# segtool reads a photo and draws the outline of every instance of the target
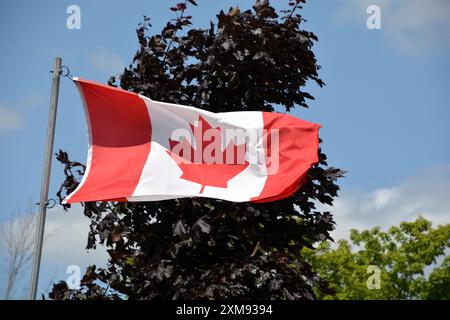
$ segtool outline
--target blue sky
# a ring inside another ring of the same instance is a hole
[[[314,85],[307,86],[316,99],[310,103],[310,109],[299,109],[292,112],[296,116],[322,124],[321,135],[330,165],[348,170],[347,177],[340,182],[342,193],[335,209],[340,237],[349,227],[385,225],[424,214],[438,222],[449,222],[450,203],[446,196],[450,193],[450,155],[448,139],[450,135],[450,2],[443,0],[422,1],[418,0],[337,0],[329,1],[309,0],[302,13],[308,21],[303,27],[317,34],[320,41],[313,47],[322,69],[320,75],[327,85],[321,89]],[[93,80],[103,82],[129,64],[137,48],[135,29],[144,14],[150,17],[156,33],[173,14],[168,8],[178,1],[145,1],[141,0],[119,1],[32,1],[17,0],[0,2],[0,41],[2,45],[0,68],[3,75],[0,80],[0,172],[2,179],[0,186],[0,223],[6,221],[13,210],[39,198],[51,79],[50,72],[54,56],[60,56],[74,75]],[[49,224],[60,230],[70,230],[71,237],[54,236],[44,253],[41,290],[45,290],[50,279],[62,279],[67,265],[73,263],[83,265],[92,260],[104,261],[104,255],[84,252],[87,227],[77,207],[70,216],[55,209],[49,213]],[[61,80],[55,147],[68,151],[73,159],[85,161],[87,143],[83,110],[75,87],[68,78]],[[207,27],[218,11],[237,4],[243,9],[249,8],[253,1],[199,0],[200,5],[189,9],[195,25]],[[81,30],[66,29],[66,8],[73,3],[81,8]],[[381,30],[369,30],[366,26],[368,4],[378,4],[381,9]],[[61,166],[54,160],[49,197],[54,196],[63,178]],[[273,1],[279,9],[289,1]],[[66,247],[60,241],[67,241]]]

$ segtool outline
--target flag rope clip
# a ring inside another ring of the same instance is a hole
[[[55,207],[56,203],[56,200],[54,199],[48,199],[47,201],[46,199],[45,206],[46,208],[50,209],[54,207]],[[37,202],[36,205],[40,205],[40,202]]]
[[[69,67],[62,65],[59,70],[59,75],[60,73],[61,77],[65,77],[70,79],[73,80],[73,76],[71,75]],[[51,70],[50,73],[52,73],[55,71]]]

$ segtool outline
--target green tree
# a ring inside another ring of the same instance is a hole
[[[423,292],[420,298],[427,299],[431,299],[435,300],[439,299],[444,300],[450,300],[450,256],[446,256],[442,264],[438,267],[434,268],[429,277]]]
[[[433,228],[432,223],[421,217],[413,222],[404,222],[397,226],[393,226],[386,232],[381,231],[379,227],[364,231],[350,230],[350,241],[344,240],[339,240],[335,248],[329,242],[320,244],[317,250],[303,249],[304,254],[320,276],[329,281],[330,287],[335,291],[336,295],[330,295],[317,291],[319,298],[326,299],[450,299],[450,257],[446,256],[440,266],[436,265],[440,257],[447,254],[450,244],[450,224],[443,225]],[[380,285],[379,289],[373,287],[371,282],[376,271],[369,266],[374,266],[380,270]],[[429,276],[425,274],[434,266]]]
[[[238,203],[202,198],[140,203],[85,203],[85,215],[92,220],[87,248],[94,248],[99,244],[107,245],[110,258],[107,269],[89,268],[81,283],[81,290],[69,290],[64,282],[55,285],[49,297],[59,299],[120,298],[111,292],[117,292],[131,299],[223,299],[227,298],[250,299],[314,299],[313,286],[326,290],[326,283],[318,277],[300,255],[300,249],[329,238],[334,223],[330,213],[315,210],[314,200],[324,203],[331,204],[339,189],[335,180],[344,173],[340,170],[328,167],[325,154],[319,151],[320,162],[309,171],[307,183],[289,198],[269,203]],[[219,12],[215,23],[211,22],[209,29],[191,28],[191,16],[186,14],[187,4],[197,5],[195,1],[189,0],[170,8],[178,17],[169,21],[159,34],[147,35],[151,26],[147,16],[137,30],[139,47],[132,63],[119,78],[110,78],[109,85],[117,85],[117,79],[123,89],[143,94],[156,100],[193,106],[215,112],[256,110],[272,112],[276,107],[288,111],[297,106],[307,107],[307,100],[314,98],[303,88],[309,80],[324,86],[318,75],[318,67],[312,48],[317,38],[313,33],[302,29],[303,20],[299,13],[304,0],[291,1],[280,14],[266,1],[257,1],[251,10],[241,11],[237,8]],[[84,169],[80,163],[70,161],[67,153],[60,152],[57,159],[65,165],[66,178],[58,195],[62,197],[76,188]]]

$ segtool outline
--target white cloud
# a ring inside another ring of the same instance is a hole
[[[446,0],[434,0],[430,1],[418,0],[350,0],[342,2],[343,4],[336,13],[335,18],[339,21],[346,21],[355,22],[365,29],[367,16],[366,10],[369,5],[376,5],[380,6],[381,12],[381,22],[382,30],[373,32],[383,32],[383,34],[392,44],[403,52],[413,55],[423,55],[437,49],[450,48],[450,1]]]
[[[334,215],[337,226],[332,235],[334,239],[347,238],[350,229],[366,229],[378,226],[386,229],[403,221],[413,221],[420,215],[436,224],[450,223],[450,164],[426,170],[396,186],[369,191],[353,190],[343,190],[332,208],[328,208]]]
[[[4,134],[5,133],[22,127],[24,123],[24,119],[23,115],[19,112],[10,108],[4,107],[0,104],[0,134]]]
[[[24,97],[13,105],[7,105],[0,102],[0,135],[23,127],[25,123],[25,117],[24,113],[29,110],[34,108],[42,104],[45,99],[42,95],[38,94],[31,94]]]
[[[43,263],[50,265],[58,265],[66,267],[69,265],[75,265],[86,266],[92,264],[102,267],[106,266],[107,258],[107,254],[104,248],[100,246],[95,250],[85,250],[89,229],[90,219],[84,216],[81,205],[75,205],[67,213],[59,207],[49,210],[47,214],[46,225],[46,230],[47,238],[43,250]]]
[[[86,55],[86,58],[90,65],[97,70],[105,73],[108,75],[112,75],[117,74],[122,72],[125,66],[125,64],[117,54],[113,52],[106,49],[99,49]]]
[[[40,292],[44,292],[48,293],[54,283],[63,280],[68,280],[69,274],[66,273],[68,266],[78,266],[82,277],[88,265],[94,265],[101,268],[106,267],[109,256],[106,251],[106,248],[100,245],[94,250],[86,250],[87,238],[89,230],[90,219],[84,216],[81,205],[74,205],[67,213],[59,206],[49,210],[48,209],[45,228],[46,240],[43,246],[41,265],[41,273],[39,281]]]
[[[373,203],[376,209],[379,210],[384,208],[393,203],[393,201],[397,200],[399,195],[399,191],[398,188],[390,188],[386,189],[382,189],[376,190],[373,193]]]
[[[33,109],[40,106],[41,105],[48,100],[50,98],[39,93],[30,93],[29,95],[25,96],[17,103],[17,107],[25,110],[28,109]]]

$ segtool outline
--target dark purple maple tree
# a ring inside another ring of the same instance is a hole
[[[95,249],[99,244],[107,247],[110,258],[106,268],[89,267],[81,282],[80,290],[70,290],[64,281],[54,284],[49,298],[57,299],[151,299],[315,299],[313,287],[329,293],[327,282],[319,277],[299,253],[303,247],[311,248],[320,241],[331,240],[330,233],[334,225],[331,213],[317,210],[314,203],[331,204],[339,189],[336,181],[344,172],[328,166],[325,154],[319,149],[320,162],[309,171],[307,183],[290,198],[264,204],[236,203],[204,198],[188,198],[164,201],[140,203],[92,202],[84,203],[84,213],[91,221],[87,242],[87,249]],[[196,1],[188,0],[171,8],[177,17],[169,21],[160,33],[150,35],[150,20],[147,16],[137,30],[139,46],[132,63],[119,77],[111,77],[109,84],[142,94],[156,100],[193,106],[215,112],[260,110],[258,111],[290,110],[295,107],[308,107],[307,101],[314,98],[303,89],[308,80],[320,86],[324,85],[318,74],[318,66],[312,48],[317,38],[312,32],[303,30],[304,20],[301,15],[303,0],[286,2],[286,9],[278,12],[266,1],[257,1],[251,9],[245,11],[235,8],[220,12],[207,29],[194,28],[187,13],[189,5],[197,5]],[[56,157],[63,164],[66,177],[57,195],[61,198],[75,189],[85,168],[81,163],[70,161],[67,153],[60,151]]]

